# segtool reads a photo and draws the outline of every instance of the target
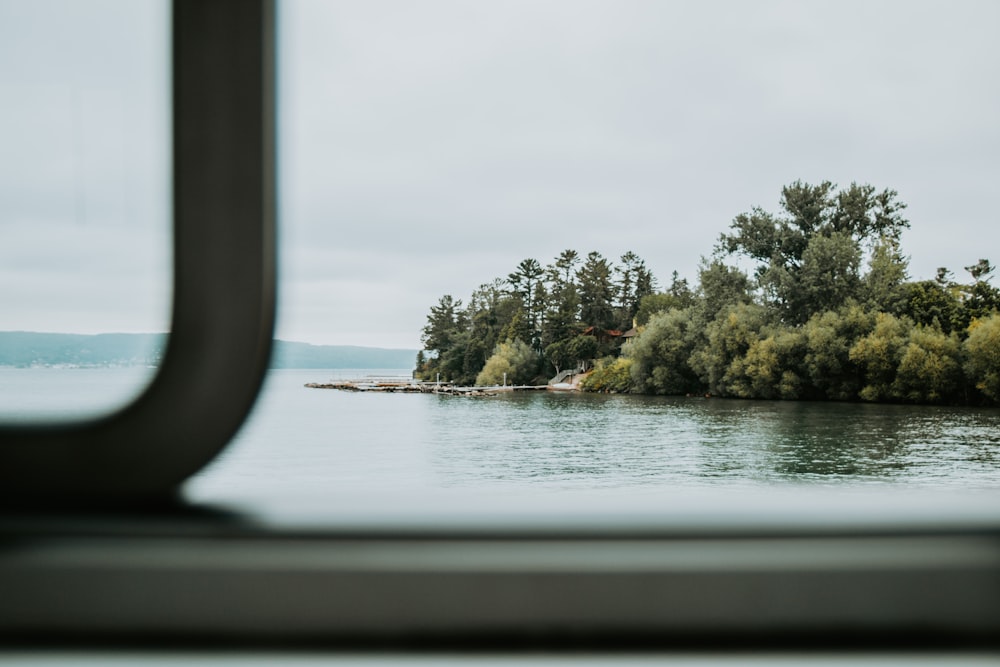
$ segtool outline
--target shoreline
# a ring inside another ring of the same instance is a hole
[[[513,391],[535,391],[552,390],[552,385],[519,385],[472,387],[456,386],[448,383],[428,382],[405,379],[379,378],[344,380],[326,383],[306,383],[304,387],[314,389],[332,389],[345,391],[391,393],[417,393],[477,397],[482,396],[492,396]]]

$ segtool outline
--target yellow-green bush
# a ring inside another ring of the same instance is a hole
[[[983,394],[995,401],[1000,401],[1000,315],[993,315],[983,319],[973,320],[968,329],[969,335],[964,344],[965,360],[965,370],[968,377]]]
[[[625,393],[631,391],[631,375],[630,371],[633,361],[628,358],[621,357],[616,359],[607,358],[599,361],[594,370],[579,383],[582,390],[594,392]]]

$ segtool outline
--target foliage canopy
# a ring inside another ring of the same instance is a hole
[[[584,256],[567,249],[546,266],[526,258],[506,277],[480,286],[465,305],[448,294],[431,308],[423,334],[424,349],[417,370],[427,380],[437,375],[459,383],[495,384],[505,371],[511,383],[566,370],[596,368],[581,386],[592,391],[626,391],[655,394],[708,394],[743,398],[890,401],[929,403],[1000,403],[1000,290],[989,284],[995,268],[987,258],[964,267],[972,281],[961,283],[943,266],[932,279],[910,280],[901,240],[910,223],[902,214],[906,207],[894,190],[853,183],[843,190],[827,180],[817,185],[796,181],[782,189],[777,213],[755,207],[735,217],[709,257],[702,259],[695,285],[674,272],[669,286],[661,292],[642,258],[628,251],[615,263],[594,250]]]

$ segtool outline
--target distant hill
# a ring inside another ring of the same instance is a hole
[[[93,335],[23,332],[0,332],[0,366],[29,367],[40,366],[114,367],[119,366],[147,366],[159,363],[167,340],[167,334],[101,334]],[[271,367],[282,369],[308,368],[385,369],[408,369],[414,366],[417,350],[376,348],[355,346],[330,346],[275,340]]]
[[[0,365],[20,367],[45,366],[119,366],[156,365],[160,360],[166,339],[166,334],[103,334],[93,335],[23,332],[0,332]]]

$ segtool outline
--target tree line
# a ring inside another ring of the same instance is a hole
[[[478,286],[466,304],[446,294],[430,310],[421,338],[424,348],[417,357],[417,373],[424,379],[442,378],[461,384],[489,385],[504,381],[520,384],[544,380],[563,369],[616,353],[621,332],[629,330],[644,298],[655,294],[655,277],[635,252],[624,253],[617,264],[594,250],[583,257],[575,250],[567,249],[545,266],[533,258],[522,260],[509,275]]]
[[[987,258],[964,268],[969,278],[960,280],[944,266],[930,279],[912,280],[900,236],[910,225],[896,191],[853,183],[842,190],[830,182],[811,184],[798,181],[783,188],[777,213],[757,207],[736,216],[707,257],[703,257],[693,286],[675,272],[663,291],[638,255],[628,252],[617,265],[593,251],[583,260],[569,249],[544,268],[535,260],[523,260],[511,275],[478,288],[466,306],[446,295],[430,311],[417,373],[462,383],[495,384],[506,374],[507,382],[532,382],[569,367],[596,366],[582,384],[588,390],[661,394],[695,394],[768,399],[849,400],[979,404],[1000,402],[1000,291],[990,284],[995,269]]]

